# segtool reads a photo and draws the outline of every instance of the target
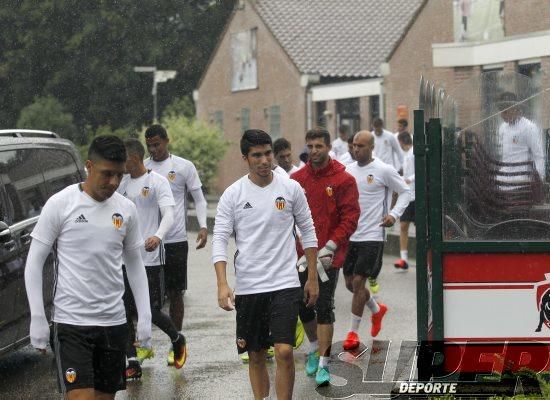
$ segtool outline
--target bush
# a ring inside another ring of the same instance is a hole
[[[224,139],[220,130],[201,121],[180,116],[163,118],[162,123],[169,135],[170,141],[170,152],[189,160],[195,165],[204,188],[208,191],[213,179],[216,174],[219,162],[223,157],[228,148],[229,142]]]
[[[78,132],[76,126],[73,121],[73,115],[65,111],[61,103],[54,97],[49,96],[47,97],[36,97],[33,103],[27,106],[21,110],[17,124],[17,128],[22,129],[30,129],[47,130],[52,131],[67,139],[74,141],[78,138]]]

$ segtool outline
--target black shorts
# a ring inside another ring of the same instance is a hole
[[[411,201],[403,213],[400,219],[401,221],[406,222],[415,222],[415,202]]]
[[[165,285],[167,290],[171,290],[180,291],[187,290],[188,285],[187,282],[187,269],[188,247],[188,241],[181,241],[183,242],[167,243],[164,244],[165,254]]]
[[[314,307],[307,307],[305,303],[301,302],[299,313],[300,318],[303,323],[307,323],[311,321],[317,316],[317,324],[333,324],[335,321],[334,307],[335,308],[334,296],[338,281],[339,273],[339,268],[332,268],[326,272],[329,279],[325,283],[318,279],[319,287],[319,297]],[[300,280],[302,288],[303,288],[307,280],[307,269],[299,274]]]
[[[303,299],[301,287],[296,287],[269,292],[235,296],[236,320],[236,337],[237,349],[239,354],[249,351],[259,351],[263,349],[267,349],[275,343],[284,343],[295,346],[295,333],[299,307]]]
[[[161,309],[163,305],[164,295],[163,275],[164,275],[162,266],[145,266],[148,282],[150,305],[151,308]],[[131,310],[131,317],[136,312],[135,303],[127,277],[125,266],[123,266],[123,272],[125,287],[125,292],[123,298],[127,312]]]
[[[54,323],[54,343],[58,380],[60,390],[63,394],[74,389],[93,388],[101,392],[113,394],[126,388],[126,380],[125,376],[126,362],[125,348],[128,334],[126,324],[108,327],[92,326],[78,326],[58,323]]]
[[[380,272],[382,265],[384,242],[380,241],[350,242],[350,241],[343,268],[344,276],[360,275],[364,277],[368,277],[377,278]]]

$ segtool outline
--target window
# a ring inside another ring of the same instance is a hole
[[[528,63],[526,64],[519,64],[517,68],[517,72],[530,78],[531,82],[530,86],[533,93],[537,93],[540,91],[541,87],[542,72],[540,63]],[[531,120],[539,120],[542,114],[541,105],[542,107],[542,96],[537,96],[529,100],[528,100],[523,108],[524,115]]]
[[[360,126],[360,105],[359,98],[349,98],[336,101],[337,122],[337,127],[345,125],[349,126],[347,131],[353,133],[358,131]],[[337,132],[335,136],[337,138]]]
[[[0,173],[13,213],[14,218],[13,221],[4,221],[10,224],[16,223],[35,216],[38,216],[47,198],[42,172],[36,160],[36,151],[27,149],[0,152]]]
[[[370,115],[371,121],[375,119],[376,118],[380,117],[380,100],[379,96],[370,96],[369,99],[370,110]]]
[[[219,110],[214,112],[214,122],[223,132],[223,111]]]
[[[52,195],[72,184],[80,182],[81,178],[74,160],[70,153],[62,150],[50,149],[40,149],[37,154],[40,167],[43,173],[46,184],[49,190],[49,194]]]
[[[281,137],[281,130],[280,125],[281,119],[280,112],[280,108],[278,105],[270,106],[269,113],[269,122],[270,130],[269,132],[273,140],[277,139]]]
[[[231,37],[232,65],[233,66],[231,87],[232,91],[237,91],[241,90],[254,89],[258,87],[257,78],[257,54],[256,33],[257,29],[252,29],[242,32],[235,33]]]
[[[315,103],[316,107],[316,119],[317,125],[321,126],[322,127],[326,127],[327,125],[327,118],[325,114],[325,112],[327,109],[327,105],[326,101],[320,101]]]
[[[241,111],[241,128],[242,132],[243,132],[249,129],[250,125],[250,109],[248,108],[242,108]]]

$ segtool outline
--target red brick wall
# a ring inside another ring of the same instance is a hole
[[[211,62],[198,90],[197,115],[200,120],[211,121],[213,113],[218,110],[223,111],[223,126],[224,136],[232,142],[227,154],[220,164],[215,189],[219,193],[236,180],[248,172],[247,166],[240,155],[239,142],[242,133],[240,116],[242,108],[250,108],[250,128],[258,128],[269,132],[269,121],[264,110],[274,105],[280,106],[281,122],[281,136],[286,138],[292,143],[295,164],[298,162],[298,153],[303,148],[306,125],[306,92],[300,85],[300,74],[295,66],[283,50],[248,1],[243,9],[236,12]],[[231,92],[232,63],[231,46],[231,33],[241,32],[253,28],[257,28],[257,45],[258,89]]]

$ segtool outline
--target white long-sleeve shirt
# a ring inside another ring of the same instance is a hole
[[[536,169],[541,179],[544,180],[545,176],[545,162],[542,141],[542,133],[539,127],[529,120],[522,116],[516,123],[512,124],[504,122],[499,126],[499,137],[501,141],[502,149],[502,161],[506,163],[514,163],[519,162],[534,161]],[[509,182],[525,181],[527,176],[499,176],[499,180]],[[509,172],[526,171],[528,167],[524,166],[515,167],[511,166],[501,167],[501,172]]]
[[[373,132],[373,134],[375,141],[375,145],[374,149],[373,156],[377,158],[381,161],[392,166],[397,170],[401,168],[401,164],[403,163],[403,156],[402,151],[396,138],[393,133],[386,130],[383,130],[380,136]]]
[[[413,147],[411,147],[407,152],[403,152],[404,157],[403,162],[403,179],[410,181],[409,187],[411,194],[410,202],[415,200],[415,165]]]
[[[219,200],[215,222],[212,244],[212,262],[227,261],[227,246],[230,235],[234,232],[237,249],[235,257],[236,286],[235,293],[239,295],[268,292],[300,286],[296,265],[297,259],[294,234],[294,222],[298,227],[302,235],[303,248],[317,248],[317,240],[309,207],[303,190],[297,182],[274,173],[272,182],[264,187],[257,186],[246,175],[227,188]]]
[[[348,151],[348,145],[347,140],[343,140],[339,137],[332,142],[332,152],[333,150],[335,157],[333,158],[337,159]]]
[[[345,170],[355,177],[359,192],[359,203],[361,210],[357,228],[350,238],[350,241],[360,242],[361,241],[385,241],[385,228],[380,226],[383,216],[390,214],[397,220],[402,214],[410,201],[410,191],[408,186],[403,179],[392,166],[385,163],[375,158],[373,161],[362,167],[356,162],[347,166]],[[394,207],[389,212],[388,195],[391,191],[399,193],[398,199]]]

